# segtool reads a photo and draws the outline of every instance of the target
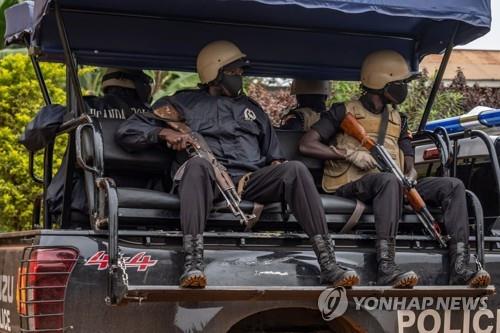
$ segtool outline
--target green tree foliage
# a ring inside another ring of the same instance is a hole
[[[36,196],[40,194],[41,188],[31,180],[28,174],[28,155],[26,150],[18,143],[18,139],[24,128],[43,104],[43,101],[37,81],[29,59],[25,54],[12,54],[0,59],[0,194],[0,231],[26,229],[30,224],[32,212],[32,204]],[[63,104],[65,99],[64,81],[65,77],[65,70],[62,65],[50,64],[42,64],[42,66],[53,102]],[[62,155],[63,145],[58,145],[56,152],[56,164],[59,164]],[[42,174],[42,163],[40,157],[36,161],[36,170],[38,175]]]
[[[358,98],[362,93],[359,82],[335,81],[333,81],[332,86],[332,93],[327,103],[329,105],[336,103],[343,102]]]
[[[42,193],[42,188],[30,179],[28,172],[28,151],[17,142],[26,125],[43,105],[43,99],[29,58],[25,52],[2,52],[0,58],[0,227],[0,231],[20,230],[30,228],[34,199]],[[155,78],[157,82],[153,91],[155,99],[165,95],[171,95],[177,90],[196,86],[199,81],[196,74],[188,73],[148,71],[148,74]],[[41,66],[53,103],[65,104],[65,66],[58,64],[49,64],[45,63]],[[85,67],[80,69],[79,74],[83,95],[101,95],[101,82],[105,69],[92,67]],[[54,171],[59,168],[66,145],[66,138],[62,137],[56,141],[56,147],[54,155]],[[35,173],[41,177],[43,169],[42,153],[35,160]]]
[[[458,68],[456,75],[454,79],[448,89],[459,92],[463,95],[462,103],[462,109],[467,111],[479,105],[492,107],[493,108],[500,108],[500,89],[492,87],[480,87],[477,83],[471,86],[468,85],[465,76],[460,68]]]
[[[178,72],[168,71],[170,72],[160,71],[147,71],[147,74],[151,76],[154,80],[154,83],[152,91],[153,100],[155,101],[164,96],[168,96],[172,95],[179,90],[192,88],[196,88],[200,81],[196,73]]]
[[[426,71],[424,71],[421,77],[411,82],[409,86],[408,96],[405,102],[400,106],[400,110],[408,116],[409,128],[414,131],[417,129],[423,113],[431,90],[434,77],[430,77]],[[446,88],[442,84],[437,95],[429,117],[429,121],[439,119],[465,114],[464,113],[469,110],[464,110],[463,99],[463,93],[459,90],[450,87]]]

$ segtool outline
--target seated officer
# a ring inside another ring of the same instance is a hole
[[[124,120],[134,114],[139,113],[150,112],[151,90],[152,79],[142,71],[116,68],[108,68],[102,79],[102,88],[103,96],[85,96],[84,99],[88,107],[89,115],[99,118],[121,119]]]
[[[301,139],[300,151],[304,154],[325,160],[323,183],[324,190],[348,198],[355,198],[372,204],[375,217],[377,238],[376,247],[378,270],[378,284],[391,284],[396,287],[411,286],[417,283],[417,275],[413,272],[402,273],[394,262],[397,225],[402,215],[403,195],[402,187],[394,174],[377,172],[375,159],[356,139],[345,134],[340,127],[346,113],[353,114],[369,135],[385,146],[399,166],[403,167],[407,177],[415,179],[414,154],[408,133],[407,124],[396,109],[396,105],[401,104],[407,96],[407,82],[414,77],[405,60],[400,54],[394,51],[385,50],[370,54],[363,63],[361,71],[361,83],[365,93],[359,100],[334,105]],[[450,265],[450,284],[467,284],[473,287],[488,286],[491,276],[484,270],[479,270],[469,264],[469,231],[466,198],[463,182],[455,178],[441,177],[429,177],[419,180],[416,188],[426,202],[443,208],[443,220],[451,239],[449,243]]]
[[[286,115],[284,115],[280,129],[291,130],[301,130],[305,131],[309,130],[312,125],[320,119],[320,113],[326,111],[326,101],[330,95],[331,91],[331,85],[329,81],[315,80],[306,80],[294,79],[291,86],[291,94],[296,96],[297,102],[296,108],[288,111]]]
[[[267,115],[257,103],[242,93],[242,73],[249,63],[246,57],[235,44],[227,41],[215,41],[205,46],[197,56],[197,69],[201,82],[200,89],[181,91],[171,97],[159,100],[153,108],[171,104],[180,112],[191,130],[203,136],[215,156],[226,167],[236,184],[244,175],[246,180],[242,195],[243,199],[264,204],[285,200],[302,227],[312,240],[314,249],[320,264],[322,283],[347,287],[359,282],[359,278],[354,271],[337,266],[332,242],[329,235],[323,208],[311,174],[302,163],[295,161],[284,162],[277,137]],[[185,287],[204,287],[206,283],[203,256],[203,232],[214,201],[218,196],[212,167],[205,159],[194,157],[187,161],[179,186],[181,228],[184,234],[183,241],[185,256],[184,272],[180,278],[180,286]],[[152,117],[134,115],[119,128],[116,138],[127,150],[139,150],[163,141],[177,151],[185,150],[189,141],[189,136],[165,127],[164,123]]]
[[[102,86],[103,96],[85,96],[84,100],[88,108],[89,115],[99,118],[124,120],[133,114],[149,112],[150,108],[149,104],[151,89],[151,78],[139,70],[133,70],[113,68],[108,68],[102,79]],[[51,119],[52,123],[56,112],[59,116],[58,122],[62,124],[63,118],[66,114],[66,108],[59,105],[51,105],[43,108],[26,128],[21,140],[28,148],[33,147],[39,149],[45,145],[37,141],[49,142],[55,138],[47,137],[47,128],[43,119]],[[66,163],[66,156],[63,163],[48,187],[47,194],[48,208],[51,214],[57,218],[62,213],[63,197]],[[73,213],[84,215],[88,214],[87,202],[83,184],[83,175],[78,168],[75,174],[71,205]]]

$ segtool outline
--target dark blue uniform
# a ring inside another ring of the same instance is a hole
[[[323,208],[312,177],[307,169],[302,163],[293,161],[271,166],[271,162],[284,159],[280,149],[279,142],[268,117],[258,104],[245,96],[235,97],[211,96],[206,89],[182,91],[171,97],[160,99],[152,108],[157,108],[166,103],[171,103],[184,117],[188,126],[194,131],[202,135],[218,160],[225,166],[236,183],[245,174],[252,173],[242,194],[244,199],[264,204],[272,202],[286,201],[305,230],[310,236],[327,233],[326,223]],[[216,189],[213,171],[208,162],[200,158],[192,158],[187,163],[179,187],[179,194],[181,205],[181,223],[184,233],[195,235],[203,232],[206,220],[218,195]],[[163,122],[149,116],[136,114],[124,123],[117,131],[116,139],[124,148],[130,151],[143,149],[158,143],[159,139],[158,135],[164,126]]]
[[[203,136],[217,158],[228,170],[232,176],[237,177],[257,170],[269,164],[273,161],[285,159],[280,149],[279,142],[267,115],[260,106],[245,96],[234,98],[218,96],[211,96],[204,90],[198,91],[183,91],[168,99],[184,117],[189,127]],[[159,107],[164,101],[160,100],[156,103]]]
[[[149,112],[150,107],[139,100],[134,90],[125,88],[115,87],[109,87],[105,96],[85,96],[84,100],[87,106],[89,115],[98,118],[124,120],[133,114]],[[28,148],[32,147],[36,150],[43,148],[47,143],[53,140],[59,125],[63,122],[63,118],[66,113],[66,107],[58,105],[53,105],[42,108],[33,121],[28,125],[23,134],[23,142]],[[65,178],[65,171],[67,167],[67,159],[65,154],[61,167],[56,174],[49,185],[47,191],[47,202],[50,213],[57,219],[62,212],[64,186]],[[88,213],[88,208],[84,186],[83,175],[82,171],[77,168],[74,173],[71,203],[72,212],[78,216],[86,216]],[[114,176],[115,180],[119,186],[131,186],[131,179],[137,180],[137,177],[124,177]],[[141,185],[151,188],[161,188],[161,185],[149,185],[150,181],[142,179]],[[54,130],[49,133],[46,131],[52,126]],[[58,115],[55,119],[53,115]],[[158,181],[156,183],[160,184],[162,182]],[[132,184],[136,185],[137,181]]]

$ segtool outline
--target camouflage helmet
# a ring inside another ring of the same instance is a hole
[[[330,96],[331,92],[331,85],[330,81],[324,80],[312,80],[294,79],[291,86],[291,95],[299,95],[314,94]]]
[[[361,83],[366,88],[374,90],[379,90],[384,88],[389,82],[411,80],[418,74],[411,71],[408,64],[402,55],[395,51],[391,50],[382,50],[371,53],[367,56],[363,62],[361,70]]]
[[[198,53],[196,65],[199,77],[202,84],[210,83],[216,79],[221,69],[228,65],[246,57],[246,55],[232,42],[224,40],[218,40],[220,41],[215,41],[208,44]]]

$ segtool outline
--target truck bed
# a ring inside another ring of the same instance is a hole
[[[323,288],[319,283],[319,269],[314,255],[305,235],[300,233],[259,233],[205,232],[206,245],[205,259],[209,287],[205,290],[183,290],[178,287],[178,279],[182,271],[181,234],[177,232],[120,230],[120,247],[128,277],[129,292],[120,306],[108,306],[105,301],[107,288],[107,232],[83,230],[35,230],[0,234],[0,260],[5,293],[1,306],[4,316],[0,332],[21,332],[21,323],[16,306],[16,288],[20,263],[27,248],[75,248],[79,253],[67,286],[64,301],[64,327],[72,327],[72,332],[227,332],[246,325],[246,317],[265,316],[264,322],[277,322],[278,316],[266,317],[265,313],[278,311],[286,317],[294,309],[302,309],[314,318],[319,313],[317,299]],[[446,251],[436,248],[433,242],[414,236],[399,236],[397,262],[404,269],[413,269],[421,276],[420,286],[411,291],[376,286],[374,241],[372,236],[334,235],[338,261],[343,265],[356,269],[361,277],[361,286],[348,291],[349,300],[355,297],[480,297],[489,295],[488,308],[495,312],[500,305],[500,298],[493,294],[496,286],[500,285],[500,238],[486,237],[486,265],[493,278],[493,286],[478,290],[468,288],[447,286],[447,263]],[[345,317],[370,332],[392,332],[399,312],[357,310],[351,306]],[[324,324],[333,329],[341,324],[330,323]],[[461,318],[463,310],[456,314]],[[490,320],[483,316],[480,320]]]

